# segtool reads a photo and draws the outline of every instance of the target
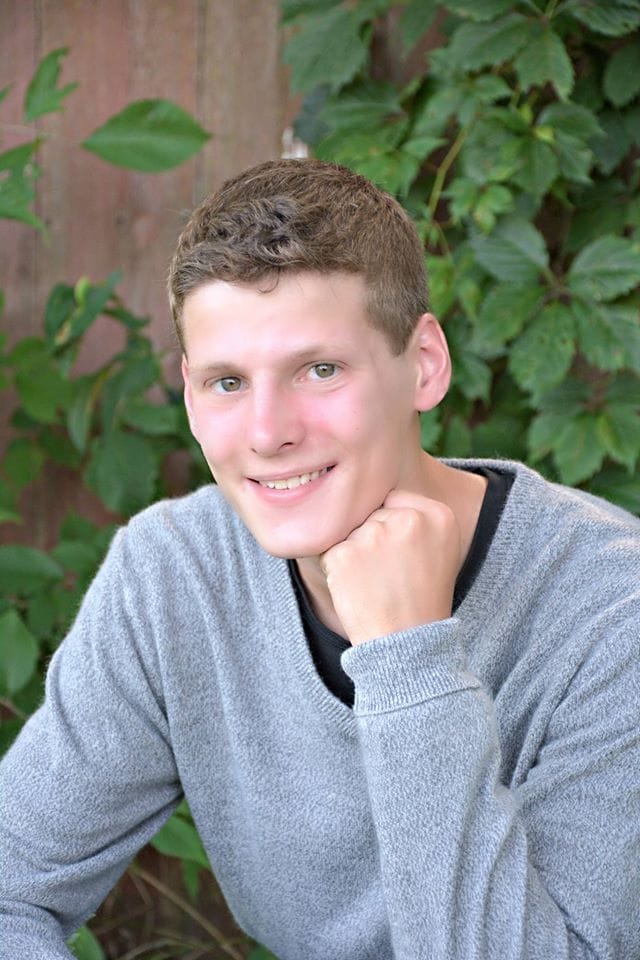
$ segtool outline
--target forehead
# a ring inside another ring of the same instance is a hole
[[[242,345],[247,349],[258,350],[262,348],[301,350],[310,342],[317,341],[350,346],[381,335],[370,325],[366,305],[366,285],[361,276],[336,273],[324,274],[305,272],[281,276],[274,281],[247,284],[217,280],[202,284],[188,295],[183,305],[183,332],[187,353],[207,347],[223,348],[227,346],[237,349]]]

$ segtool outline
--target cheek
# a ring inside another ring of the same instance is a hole
[[[200,445],[206,458],[211,463],[222,463],[231,457],[237,447],[242,434],[238,426],[234,424],[234,418],[217,415],[205,409],[194,409],[191,426],[193,434]]]

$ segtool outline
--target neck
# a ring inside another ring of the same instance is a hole
[[[446,504],[452,511],[458,523],[461,547],[458,568],[458,572],[466,560],[475,531],[487,484],[485,477],[445,465],[428,454],[422,453],[420,467],[411,483],[406,485],[405,489]],[[316,614],[325,625],[339,635],[347,637],[334,608],[319,557],[306,557],[296,561],[304,585]]]

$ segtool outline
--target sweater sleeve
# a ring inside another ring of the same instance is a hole
[[[546,727],[542,744],[518,783],[503,784],[500,777],[502,757],[494,703],[477,678],[468,672],[458,644],[458,621],[454,618],[378,639],[344,652],[342,660],[356,687],[355,709],[376,832],[394,954],[397,960],[496,960],[636,960],[640,955],[640,721],[637,690],[640,679],[634,631],[627,626],[596,647],[575,674]]]
[[[15,960],[60,960],[71,956],[64,942],[97,908],[136,852],[154,835],[177,803],[180,789],[170,744],[154,656],[152,633],[144,609],[137,609],[129,586],[137,575],[120,532],[86,596],[72,630],[53,657],[47,674],[45,703],[27,723],[0,766],[2,813],[0,828],[0,955]]]

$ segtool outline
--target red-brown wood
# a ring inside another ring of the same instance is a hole
[[[86,0],[0,0],[0,89],[14,82],[10,95],[0,106],[0,150],[24,142],[40,131],[45,137],[38,161],[43,171],[37,190],[37,211],[50,230],[46,238],[24,224],[0,220],[0,286],[5,292],[5,310],[0,322],[12,341],[41,330],[44,305],[51,287],[58,281],[74,282],[82,275],[99,282],[117,267],[124,273],[119,293],[132,311],[151,317],[150,331],[155,344],[166,353],[169,378],[178,384],[178,354],[166,302],[165,283],[168,262],[185,216],[203,195],[246,166],[279,155],[286,104],[286,87],[280,60],[279,6],[277,0],[118,0],[95,4]],[[111,166],[79,146],[84,138],[132,100],[154,97],[170,98],[196,117],[213,136],[200,154],[177,169],[161,174],[141,174]],[[25,526],[3,525],[0,539],[50,545],[55,539],[60,518],[69,507],[86,510],[98,520],[101,514],[70,476],[51,472],[30,490],[24,502]],[[21,117],[25,89],[41,56],[58,47],[69,47],[60,82],[79,81],[80,87],[66,99],[64,110],[25,126]],[[92,370],[117,349],[121,335],[114,324],[102,319],[95,325],[79,358],[79,369]],[[0,428],[0,447],[7,437],[6,418]]]

